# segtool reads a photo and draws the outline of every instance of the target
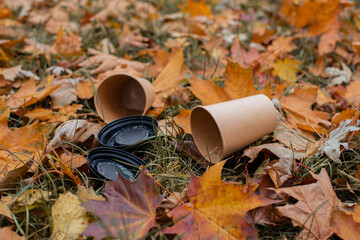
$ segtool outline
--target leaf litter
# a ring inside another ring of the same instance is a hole
[[[0,205],[2,220],[0,239],[83,239],[112,237],[123,239],[155,238],[160,239],[249,239],[261,238],[284,239],[357,239],[359,228],[359,99],[360,28],[359,5],[349,0],[279,1],[219,1],[215,0],[125,1],[26,1],[2,0],[0,4],[0,183],[2,194]],[[156,99],[148,114],[163,122],[164,133],[157,136],[146,149],[136,152],[147,164],[134,183],[121,178],[104,183],[93,179],[86,158],[87,153],[98,145],[97,134],[104,124],[96,112],[93,103],[96,86],[108,75],[120,72],[147,79],[155,87]],[[279,124],[274,133],[267,135],[215,165],[205,160],[198,151],[191,136],[190,119],[191,109],[197,105],[208,105],[259,94],[264,94],[277,103]]]

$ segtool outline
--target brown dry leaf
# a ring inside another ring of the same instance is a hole
[[[356,107],[359,107],[360,105],[360,81],[353,81],[355,82],[351,82],[349,86],[347,86],[346,91],[345,98],[352,104]]]
[[[299,127],[304,130],[309,131],[315,132],[315,130],[319,132],[319,134],[326,133],[328,132],[328,126],[330,126],[330,122],[328,121],[329,113],[315,110],[311,110],[311,105],[315,102],[318,90],[318,87],[312,86],[308,86],[303,88],[300,86],[298,86],[291,95],[282,97],[279,102],[284,110],[289,113],[287,116],[287,120],[295,127]]]
[[[105,198],[101,195],[97,195],[91,186],[89,189],[84,186],[78,185],[77,195],[81,203],[85,203],[89,200],[105,201]]]
[[[89,122],[85,120],[81,120],[77,119],[78,120],[70,120],[65,122],[58,126],[56,130],[53,138],[48,145],[45,152],[49,153],[59,147],[67,148],[73,146],[66,142],[84,142],[92,135],[96,136],[102,127],[100,124]]]
[[[78,97],[78,98],[83,99],[88,99],[92,98],[94,94],[94,90],[92,85],[90,81],[91,80],[86,80],[88,81],[81,82],[77,84],[76,88],[76,92],[75,92]]]
[[[17,76],[20,73],[21,69],[21,65],[19,65],[9,68],[4,68],[0,69],[0,73],[4,76],[6,80],[14,81]]]
[[[262,151],[269,151],[273,154],[279,158],[279,161],[273,163],[269,166],[265,168],[265,169],[277,188],[278,187],[281,186],[287,179],[291,177],[291,172],[292,164],[295,160],[300,159],[307,157],[307,154],[293,151],[293,150],[286,148],[280,144],[276,143],[271,143],[269,144],[265,144],[253,147],[246,149],[243,155],[249,157],[250,159],[249,163],[253,162],[258,155]]]
[[[2,197],[0,200],[0,215],[3,215],[10,219],[13,219],[9,206],[9,205],[12,201],[13,200],[13,196],[9,195],[5,197]],[[1,237],[1,233],[0,235]]]
[[[192,0],[187,0],[186,3],[179,6],[180,10],[183,12],[189,13],[192,17],[201,15],[206,16],[210,16],[211,14],[211,9],[206,5],[205,0],[196,1]]]
[[[64,193],[66,194],[61,194],[53,206],[51,210],[52,220],[52,229],[51,240],[77,239],[82,232],[87,228],[88,224],[88,219],[85,208],[80,205],[81,203],[78,196],[75,195],[70,192]]]
[[[186,133],[191,134],[190,121],[190,116],[191,110],[180,109],[180,114],[179,114],[173,118],[177,125],[182,128],[185,132]]]
[[[331,122],[336,125],[339,125],[340,123],[341,122],[349,119],[353,119],[354,118],[357,111],[356,109],[346,109],[336,114],[332,117]]]
[[[61,28],[65,29],[69,29],[70,25],[69,19],[69,15],[66,10],[62,7],[62,3],[61,2],[58,4],[49,11],[51,12],[47,12],[45,16],[40,16],[43,18],[39,18],[37,14],[33,19],[33,23],[35,24],[39,24],[39,23],[44,21],[47,17],[50,18],[46,23],[45,26],[45,30],[51,34],[56,34],[59,30]]]
[[[264,62],[265,64],[267,60],[270,61],[275,59],[283,55],[292,51],[296,48],[296,46],[293,42],[293,37],[285,37],[281,36],[277,38],[276,38],[267,49],[267,52],[263,53],[263,55],[262,55],[265,62]]]
[[[10,114],[10,111],[6,105],[6,101],[5,98],[0,98],[0,140],[1,145],[0,158],[0,169],[3,169],[0,175],[0,186],[3,187],[2,184],[11,184],[15,179],[20,177],[28,171],[28,162],[34,160],[41,163],[41,157],[44,147],[44,142],[52,130],[53,126],[49,125],[36,123],[22,127],[13,129],[8,129],[8,118]]]
[[[25,238],[24,236],[20,236],[18,235],[13,231],[12,230],[12,226],[10,226],[6,227],[0,228],[0,239],[13,240],[25,240]]]
[[[334,233],[331,229],[331,219],[341,202],[337,197],[333,189],[329,177],[324,167],[318,176],[310,172],[310,173],[318,182],[305,185],[277,189],[273,189],[279,194],[282,193],[292,196],[299,201],[294,205],[286,204],[285,206],[277,207],[278,212],[283,216],[289,217],[291,219],[294,226],[300,226],[304,228],[299,237],[314,239],[327,239]]]
[[[163,97],[165,98],[171,95],[175,88],[176,88],[180,81],[179,76],[181,72],[184,62],[183,49],[181,48],[179,49],[178,49],[174,57],[165,67],[162,71],[153,82],[153,86],[156,94],[155,99],[153,106],[156,107],[163,107],[164,105],[163,101]]]
[[[81,79],[77,78],[64,78],[60,77],[58,78],[57,78],[52,81],[52,85],[58,86],[58,88],[50,94],[50,96],[52,100],[52,103],[51,101],[52,106],[63,106],[68,105],[77,100],[77,95],[75,94],[77,83],[78,85]]]
[[[17,111],[18,108],[22,107],[26,107],[44,99],[59,87],[61,86],[59,85],[53,85],[51,84],[52,80],[52,77],[49,77],[45,84],[44,80],[39,84],[37,86],[35,79],[34,77],[22,85],[18,91],[13,95],[10,98],[7,102],[8,107],[11,108],[11,111]]]
[[[295,27],[300,28],[304,27],[309,25],[309,32],[312,36],[316,36],[322,33],[326,33],[333,29],[338,29],[340,25],[338,17],[340,10],[340,6],[339,0],[325,0],[305,1],[287,0],[283,0],[280,9],[281,14],[286,17],[287,21],[294,25]]]
[[[140,56],[144,54],[148,54],[149,55],[153,58],[154,62],[148,69],[147,74],[148,77],[155,77],[159,75],[159,74],[167,64],[169,61],[170,57],[169,52],[163,49],[145,49],[140,51],[139,51],[138,55]]]
[[[322,56],[333,51],[334,50],[336,46],[336,42],[341,40],[340,33],[335,29],[332,30],[322,35],[320,38],[318,46],[318,52],[319,56]]]
[[[273,137],[288,147],[288,148],[293,149],[296,151],[304,152],[308,152],[307,151],[315,141],[314,137],[310,135],[303,136],[302,132],[299,131],[301,130],[296,129],[292,129],[287,126],[283,123],[279,123],[276,128],[273,134]]]
[[[102,73],[112,69],[120,65],[125,65],[129,66],[133,69],[141,73],[144,72],[146,64],[137,61],[133,61],[122,58],[117,57],[113,55],[107,54],[102,53],[93,49],[88,49],[88,53],[95,55],[80,63],[79,66],[87,68],[95,68],[91,70],[90,69],[90,74],[92,75]],[[97,66],[96,68],[93,67]]]
[[[357,240],[359,235],[360,227],[360,206],[357,204],[353,205],[355,206],[349,207],[339,207],[332,217],[331,222],[331,230],[337,235],[343,239],[350,240]]]
[[[298,68],[301,63],[301,61],[294,59],[286,58],[283,62],[282,60],[278,60],[274,63],[272,65],[273,69],[274,67],[273,74],[275,75],[286,81],[287,83],[291,83],[297,80],[296,72],[297,74],[298,72]]]
[[[74,33],[71,32],[67,34],[64,33],[62,27],[60,27],[57,33],[57,36],[55,42],[51,45],[50,52],[55,55],[59,55],[64,57],[71,58],[82,55],[81,44],[81,40],[80,42],[79,36]]]
[[[78,104],[71,104],[73,105],[68,105],[55,107],[52,109],[47,109],[38,107],[33,110],[28,111],[23,115],[30,119],[30,121],[35,120],[35,119],[51,123],[54,122],[63,122],[68,120],[71,118],[76,118],[77,116],[77,111],[81,110],[83,106],[84,105]]]
[[[64,152],[60,155],[60,157],[59,161],[69,166],[70,167],[80,168],[81,167],[85,164],[87,164],[87,159],[84,157],[78,154],[74,154],[69,151],[65,149],[64,148]],[[59,168],[60,166],[60,164],[56,164]]]
[[[221,178],[221,172],[225,162],[224,160],[208,169],[201,177],[196,177],[192,175],[188,189],[188,194],[190,203],[176,207],[171,212],[175,223],[172,227],[165,229],[165,233],[175,233],[179,235],[184,239],[211,239],[215,236],[221,239],[241,239],[256,238],[256,231],[252,225],[247,222],[245,216],[248,211],[255,208],[272,204],[274,201],[253,194],[256,188],[253,185],[249,191],[245,190],[249,185],[243,185],[227,183],[223,182]]]

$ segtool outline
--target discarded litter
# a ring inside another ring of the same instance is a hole
[[[103,127],[98,134],[98,139],[100,143],[104,146],[113,147],[121,149],[130,149],[136,148],[144,144],[155,137],[155,134],[158,128],[158,122],[154,118],[147,116],[132,116],[119,119],[112,122]]]
[[[278,121],[276,110],[271,100],[264,95],[260,94],[248,97],[206,106],[197,106],[192,110],[190,119],[191,125],[191,129],[194,141],[202,155],[212,163],[216,163],[245,146],[255,141],[265,135],[275,130]]]
[[[128,152],[122,150],[106,147],[97,147],[89,152],[88,157],[88,162],[91,174],[98,179],[104,180],[104,179],[113,181],[117,179],[119,174],[124,178],[130,181],[134,181],[139,170],[141,165],[145,167],[146,163],[136,156]]]
[[[138,115],[144,115],[154,102],[155,96],[154,89],[150,82],[145,79],[135,77],[131,75],[123,73],[117,73],[107,77],[97,86],[96,95],[94,98],[95,107],[100,117],[101,117],[108,123],[124,117]]]

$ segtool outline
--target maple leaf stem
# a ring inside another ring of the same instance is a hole
[[[311,125],[307,118],[306,117],[306,121],[309,125],[317,134],[320,138],[322,138],[322,134],[321,136],[318,131]]]
[[[141,165],[141,169],[145,171],[147,175],[153,179],[158,186],[159,186],[165,191],[172,196],[177,200],[183,205],[185,205],[185,203],[175,195],[169,191],[159,182],[153,177],[147,169],[142,166]]]

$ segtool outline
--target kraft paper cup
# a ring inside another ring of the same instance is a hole
[[[95,107],[99,115],[108,123],[123,117],[138,115],[144,115],[154,102],[155,94],[152,84],[148,81],[146,79],[135,77],[131,75],[123,73],[117,73],[119,74],[114,74],[107,77],[97,86],[97,96],[94,97]]]
[[[192,110],[190,119],[191,129],[194,141],[200,152],[207,160],[213,163],[217,163],[227,156],[239,150],[243,147],[251,143],[265,135],[275,130],[278,121],[276,110],[272,102],[267,96],[261,94],[243,98],[206,106],[197,106]]]

